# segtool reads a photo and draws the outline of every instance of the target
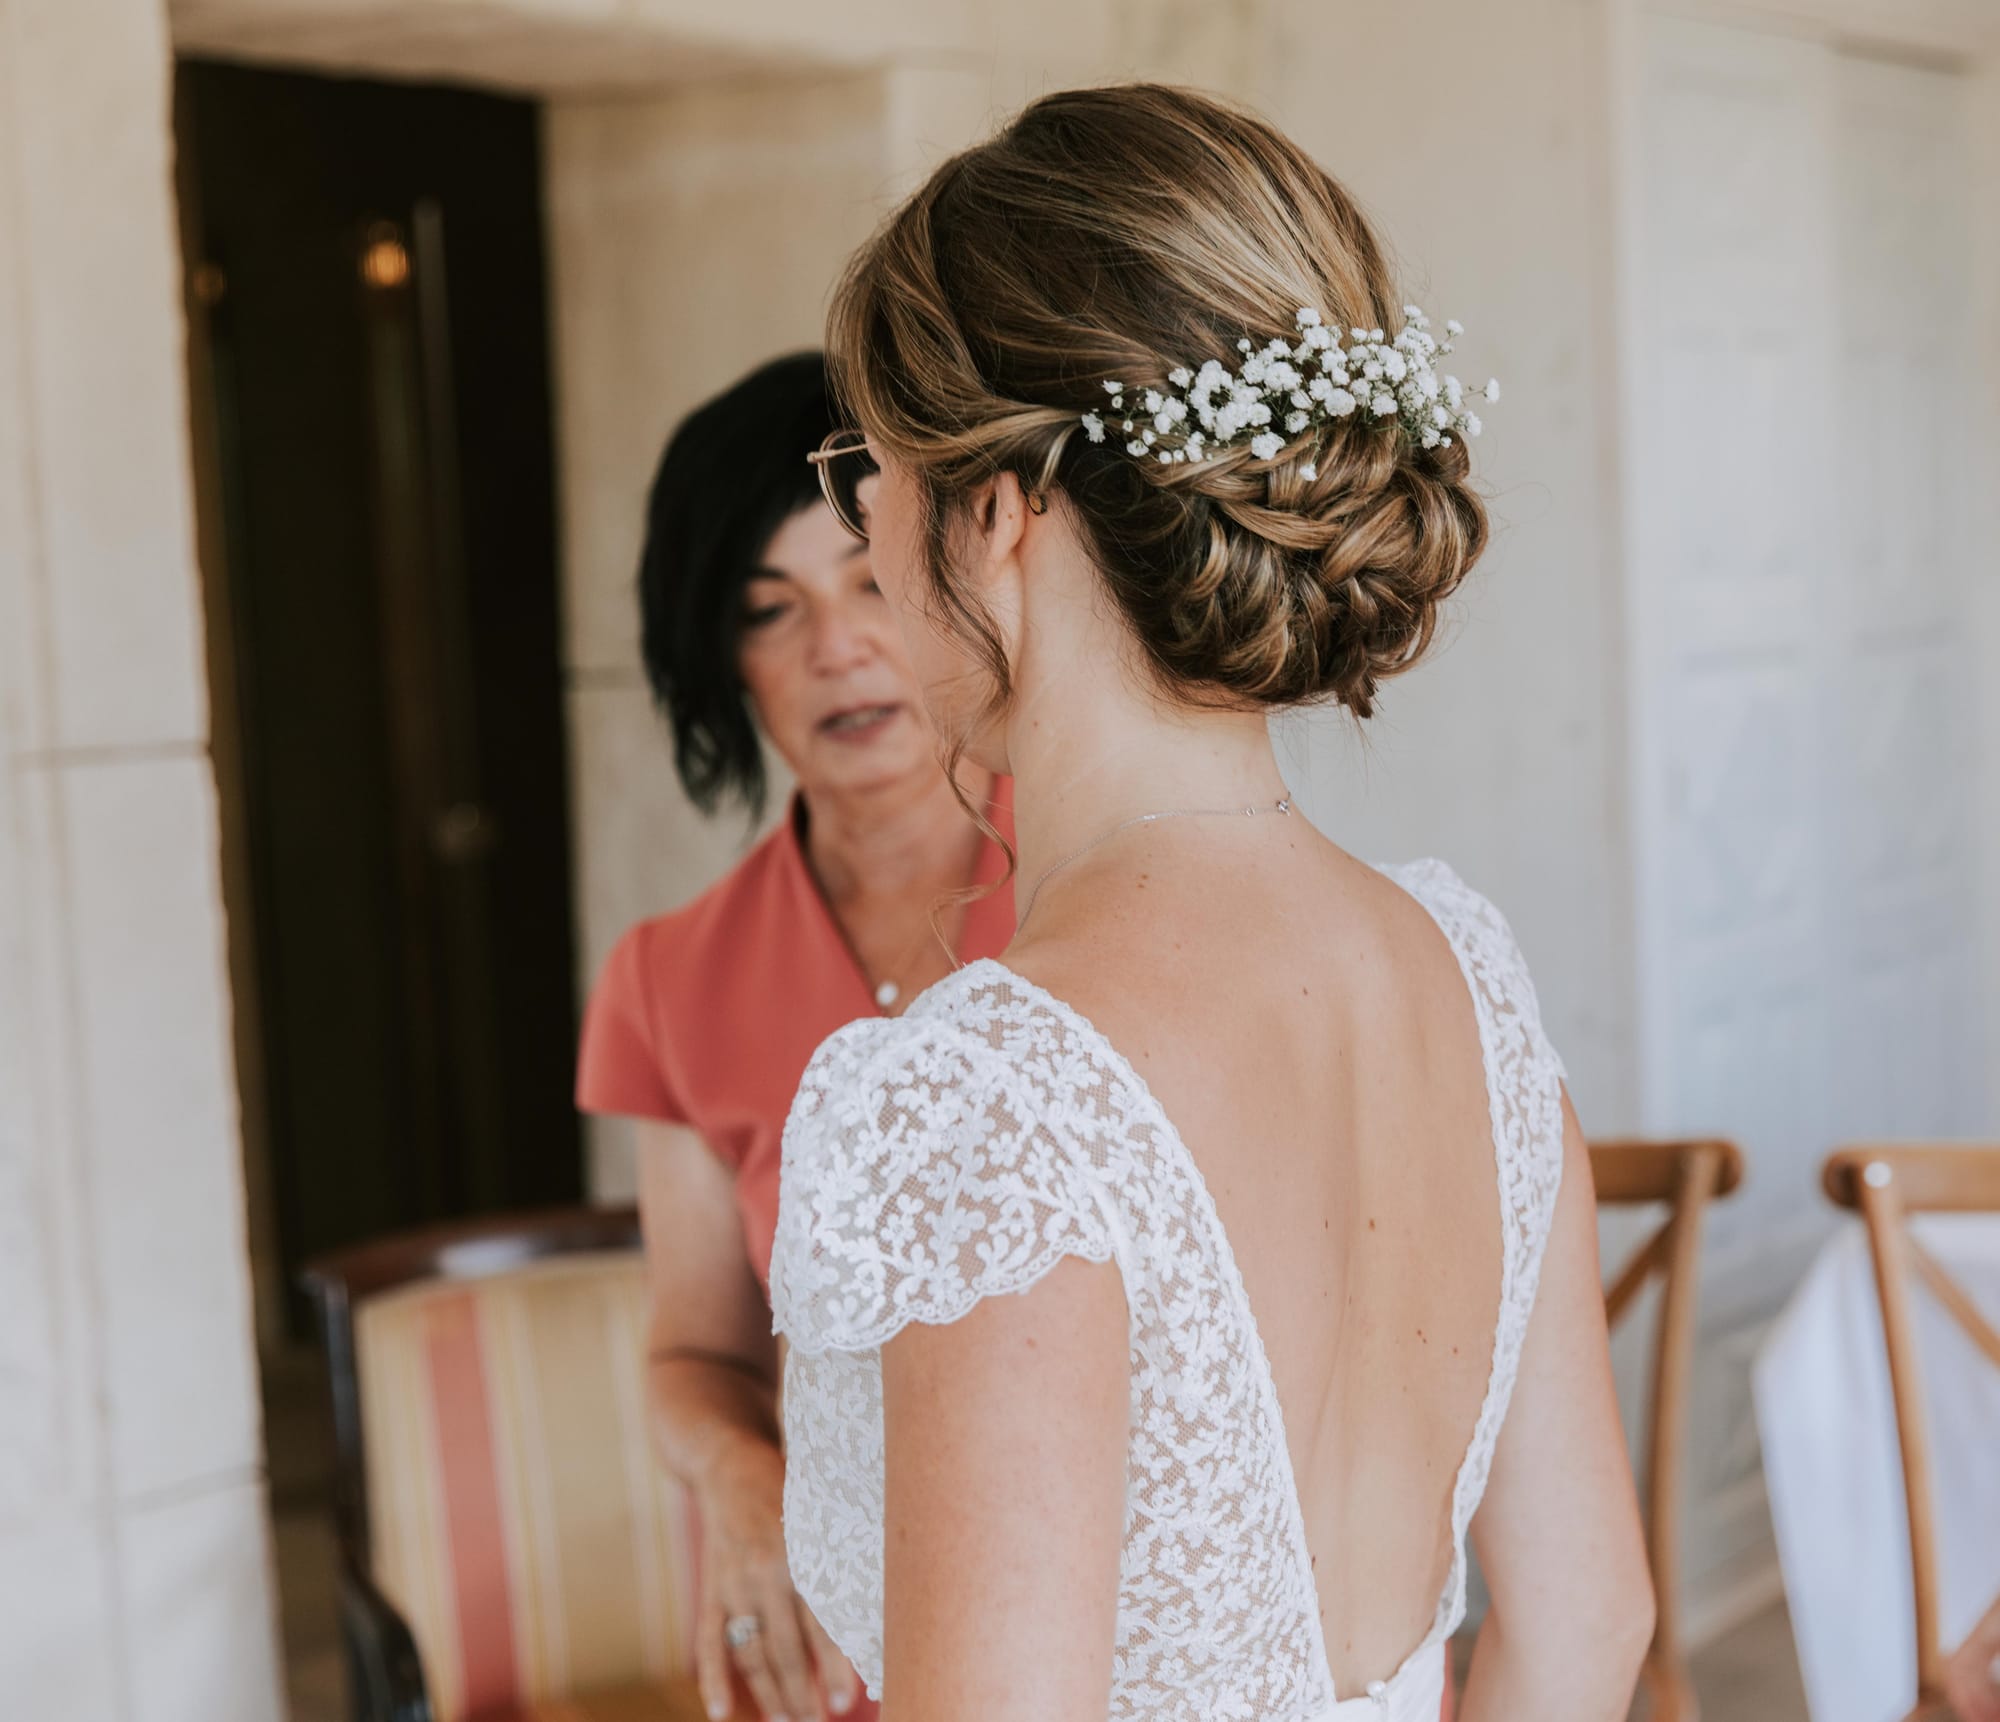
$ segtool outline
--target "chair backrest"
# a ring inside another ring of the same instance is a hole
[[[647,1297],[636,1215],[630,1209],[517,1216],[391,1240],[313,1263],[306,1280],[322,1313],[335,1392],[341,1534],[362,1567],[410,1625],[423,1664],[435,1722],[639,1680],[668,1681],[692,1672],[694,1514],[680,1485],[666,1475],[649,1447],[643,1366]]]
[[[1652,1361],[1646,1473],[1648,1551],[1657,1602],[1657,1623],[1646,1671],[1653,1717],[1691,1719],[1695,1713],[1694,1691],[1686,1673],[1679,1626],[1680,1502],[1690,1377],[1697,1317],[1701,1229],[1708,1201],[1731,1193],[1741,1182],[1744,1159],[1734,1143],[1721,1139],[1660,1140],[1612,1139],[1589,1145],[1599,1206],[1667,1205],[1665,1220],[1617,1273],[1606,1295],[1607,1323],[1616,1325],[1650,1277],[1661,1277],[1662,1297]]]
[[[1859,1211],[1866,1224],[1883,1324],[1904,1477],[1913,1584],[1919,1704],[1940,1701],[1946,1648],[1941,1637],[1932,1478],[1924,1394],[1909,1292],[1913,1273],[1996,1367],[2000,1367],[2000,1335],[1973,1301],[1908,1230],[1906,1216],[1918,1212],[2000,1212],[2000,1144],[1857,1144],[1837,1150],[1825,1163],[1822,1183],[1835,1203]]]

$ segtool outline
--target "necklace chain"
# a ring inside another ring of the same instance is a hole
[[[956,962],[956,955],[935,924],[927,924],[924,935],[911,948],[894,970],[882,972],[879,979],[873,975],[858,949],[854,947],[855,960],[878,1007],[885,1012],[891,1011],[903,995],[902,977],[907,975],[926,946],[934,941],[944,945],[947,957]]]
[[[1025,907],[1017,922],[1017,931],[1025,925],[1044,886],[1055,873],[1067,867],[1120,832],[1139,826],[1176,818],[1251,817],[1274,813],[1289,816],[1293,809],[1292,798],[1288,795],[1269,805],[1252,805],[1228,808],[1176,809],[1153,811],[1134,816],[1113,825],[1044,869],[1033,884]]]

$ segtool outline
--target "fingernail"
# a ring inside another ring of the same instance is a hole
[[[854,1701],[852,1694],[844,1693],[836,1693],[830,1696],[831,1707],[837,1715],[845,1715],[852,1707]]]
[[[718,1700],[710,1699],[706,1706],[707,1714],[712,1722],[725,1722],[729,1714],[729,1707]]]

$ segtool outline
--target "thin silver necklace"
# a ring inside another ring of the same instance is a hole
[[[1017,931],[1027,923],[1042,889],[1052,875],[1076,861],[1120,832],[1133,827],[1176,818],[1220,817],[1254,817],[1272,813],[1289,816],[1293,809],[1292,798],[1288,795],[1268,806],[1253,805],[1231,808],[1161,810],[1137,815],[1115,824],[1044,869],[1031,888],[1027,903],[1017,922]]]
[[[902,985],[895,975],[909,975],[927,945],[934,941],[942,945],[948,958],[956,962],[956,955],[950,944],[934,925],[928,925],[923,937],[908,953],[894,971],[885,972],[880,980],[872,985],[872,996],[879,1009],[886,1014],[892,1010],[902,995]],[[868,966],[855,947],[854,953],[856,964],[861,971],[865,982],[871,979]]]

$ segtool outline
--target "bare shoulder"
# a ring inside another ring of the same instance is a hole
[[[1218,1014],[1239,1015],[1267,994],[1329,1000],[1343,994],[1379,1001],[1392,988],[1459,988],[1458,968],[1425,889],[1433,864],[1387,869],[1368,864],[1303,824],[1282,843],[1209,854],[1183,834],[1116,869],[1104,868],[1043,911],[1004,956],[1007,966],[1082,1013],[1140,1064],[1148,1051],[1176,1044],[1182,1034],[1211,1045]]]

